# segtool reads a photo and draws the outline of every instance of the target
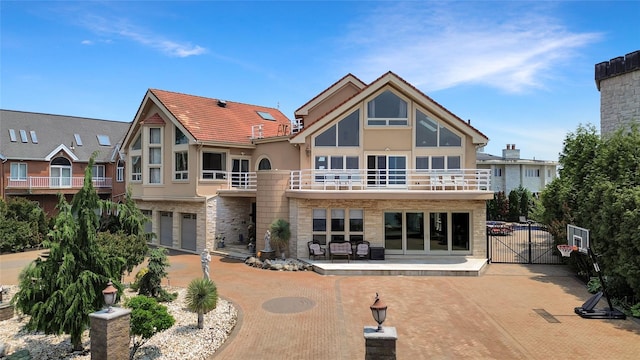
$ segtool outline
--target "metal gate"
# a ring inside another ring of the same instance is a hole
[[[557,253],[553,237],[547,230],[546,226],[531,223],[527,224],[510,224],[487,221],[487,240],[490,256],[489,261],[495,263],[513,263],[536,264],[563,264],[561,256]]]

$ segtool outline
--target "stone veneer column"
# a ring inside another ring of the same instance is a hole
[[[285,194],[288,187],[290,175],[290,171],[276,170],[270,171],[257,171],[257,178],[256,203],[256,250],[259,251],[263,250],[265,245],[264,236],[272,221],[276,219],[281,218],[290,222],[289,211],[289,201]],[[295,248],[294,244],[290,243],[290,248]],[[291,240],[295,241],[293,234]]]
[[[91,359],[108,360],[129,359],[130,327],[130,317],[131,309],[116,308],[115,306],[110,314],[107,310],[103,310],[89,314],[90,320]]]
[[[397,332],[395,327],[382,327],[382,331],[377,332],[377,326],[364,326],[365,350],[365,360],[396,360],[396,352]]]

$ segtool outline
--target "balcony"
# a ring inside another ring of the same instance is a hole
[[[340,191],[350,190],[357,191],[415,191],[442,192],[490,192],[490,169],[425,170],[415,169],[389,169],[379,170],[355,169],[353,170],[302,170],[292,171],[290,177],[290,190],[317,190]]]
[[[7,189],[24,189],[28,190],[49,189],[77,189],[82,188],[84,181],[84,177],[28,177],[24,179],[7,178]],[[92,178],[93,186],[96,188],[112,188],[112,179],[104,177]]]
[[[219,183],[224,183],[227,185],[222,187],[222,189],[235,190],[256,190],[257,186],[257,177],[256,172],[235,172],[217,171],[203,170],[201,181],[209,181]]]

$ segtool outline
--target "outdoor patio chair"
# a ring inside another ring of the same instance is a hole
[[[326,249],[321,248],[320,244],[318,242],[310,241],[308,242],[309,258],[310,259],[316,259],[316,257],[322,257],[326,259]]]
[[[360,259],[365,259],[369,258],[370,248],[370,243],[367,241],[363,241],[359,243],[358,242],[356,249],[356,257]]]

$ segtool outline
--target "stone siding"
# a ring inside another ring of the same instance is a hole
[[[160,211],[173,213],[173,221],[172,234],[173,244],[171,247],[177,249],[182,249],[181,242],[181,214],[196,214],[196,249],[195,253],[200,253],[204,248],[211,249],[214,240],[209,238],[209,233],[207,221],[207,208],[203,202],[182,202],[160,201],[137,201],[137,205],[141,209],[152,211],[152,232],[158,235],[160,230]],[[152,239],[151,245],[160,245],[160,240],[158,236]]]
[[[131,310],[127,309],[115,308],[113,313],[107,313],[103,311],[90,314],[91,354],[91,359],[117,360],[128,359],[129,355],[130,331],[130,318]]]
[[[640,51],[635,51],[623,57],[619,57],[607,62],[596,64],[596,82],[597,86],[600,91],[600,108],[601,134],[605,136],[612,133],[621,128],[627,128],[632,124],[640,124]]]
[[[294,248],[298,258],[308,258],[307,242],[312,240],[312,230],[313,208],[322,208],[364,209],[364,238],[374,246],[384,246],[384,212],[388,210],[401,211],[421,211],[425,213],[434,212],[469,212],[471,216],[471,252],[456,252],[452,254],[463,254],[485,259],[487,254],[486,243],[486,201],[447,201],[443,200],[435,201],[408,200],[351,200],[333,199],[329,200],[313,199],[291,199],[291,205],[292,223],[298,224],[294,234],[292,230],[292,239],[295,235],[297,240]],[[331,219],[327,219],[328,224]]]

